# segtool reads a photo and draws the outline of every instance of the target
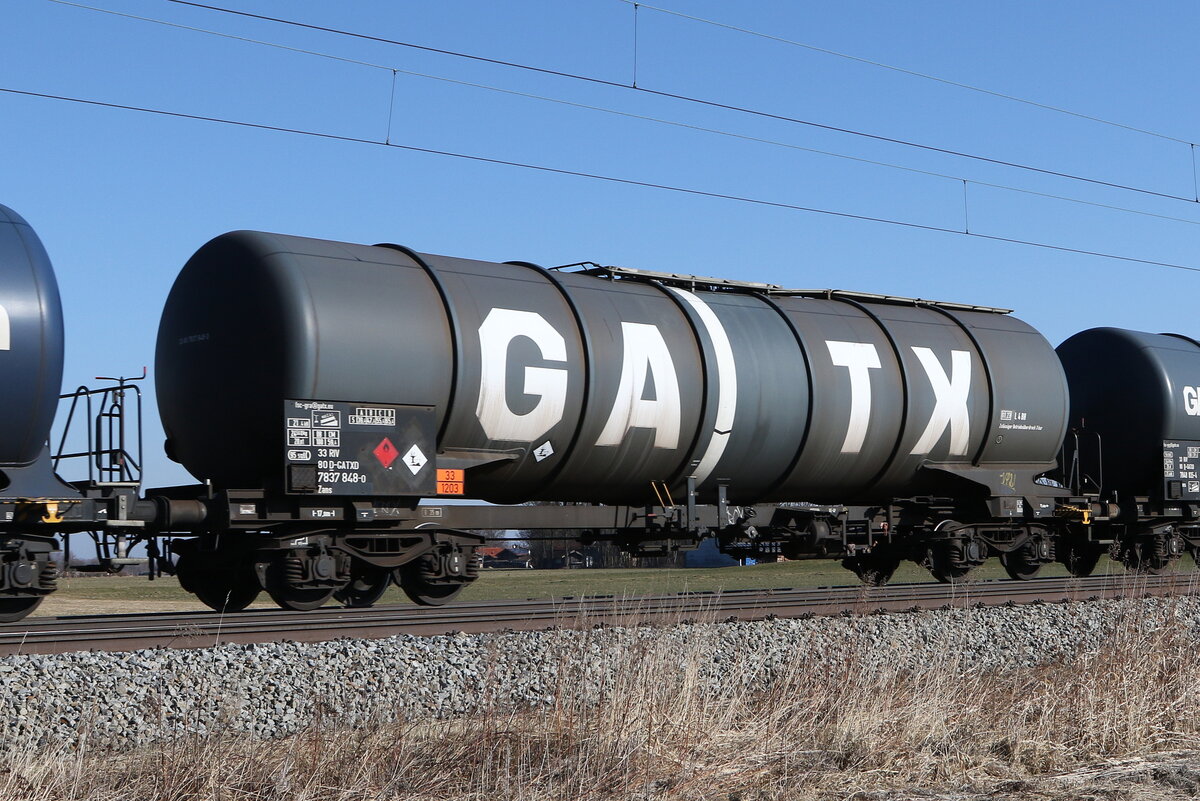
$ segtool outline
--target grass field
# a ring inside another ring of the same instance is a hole
[[[460,600],[472,601],[599,595],[627,596],[688,591],[715,592],[739,589],[831,586],[857,584],[857,579],[835,560],[816,560],[737,567],[673,569],[660,568],[648,569],[508,570],[484,571],[479,580],[463,591]],[[60,579],[60,589],[39,607],[35,615],[55,615],[196,610],[205,608],[170,577],[150,581],[139,576],[87,576]],[[897,572],[892,582],[932,582],[928,572],[912,563],[904,563]],[[998,560],[993,559],[973,575],[974,581],[1006,577]],[[406,598],[394,585],[379,603],[406,603]],[[1122,567],[1105,559],[1098,568],[1097,573],[1122,573]],[[1045,566],[1042,576],[1066,576],[1066,571],[1060,564]],[[274,605],[264,592],[254,606],[269,607]],[[1193,568],[1190,558],[1181,562],[1181,570]]]

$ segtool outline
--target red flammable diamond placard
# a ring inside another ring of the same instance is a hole
[[[389,438],[385,437],[375,448],[372,452],[383,466],[384,468],[388,468],[400,454],[398,450],[394,445]]]

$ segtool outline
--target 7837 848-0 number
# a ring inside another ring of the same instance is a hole
[[[367,483],[368,479],[365,474],[342,471],[318,471],[318,482],[322,484],[351,483]]]

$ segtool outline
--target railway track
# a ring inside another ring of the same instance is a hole
[[[834,587],[791,589],[738,590],[719,593],[691,593],[623,598],[608,596],[567,597],[546,601],[483,601],[436,608],[392,605],[361,609],[331,607],[309,612],[255,610],[223,615],[212,611],[201,612],[31,618],[0,626],[0,657],[20,653],[55,653],[89,650],[123,651],[154,647],[199,648],[224,643],[251,643],[284,640],[311,642],[343,638],[381,638],[400,634],[417,635],[541,629],[556,626],[669,622],[688,619],[739,620],[937,608],[1087,600],[1109,598],[1200,594],[1200,574],[1187,573],[1158,576],[1129,575],[1039,579],[1025,582],[992,581],[954,585],[932,584],[902,584],[883,587]]]

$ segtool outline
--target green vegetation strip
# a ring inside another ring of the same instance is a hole
[[[716,592],[743,589],[832,586],[852,584],[857,582],[837,561],[816,560],[738,567],[675,569],[630,569],[484,570],[479,579],[459,596],[465,601],[532,599],[587,595],[629,596],[683,592]],[[156,602],[190,602],[196,600],[171,577],[148,581],[144,576],[73,576],[62,579],[54,600],[144,603],[150,605]],[[896,573],[893,583],[932,582],[927,570],[906,562]],[[1000,579],[1006,576],[996,559],[974,573],[976,580]],[[382,604],[407,602],[404,596],[394,585],[381,600]],[[1104,559],[1096,572],[1116,574],[1124,572],[1119,565]],[[1066,576],[1065,568],[1056,564],[1043,569],[1044,576]],[[1190,559],[1180,563],[1183,569],[1191,568]],[[270,602],[264,593],[259,602]]]

